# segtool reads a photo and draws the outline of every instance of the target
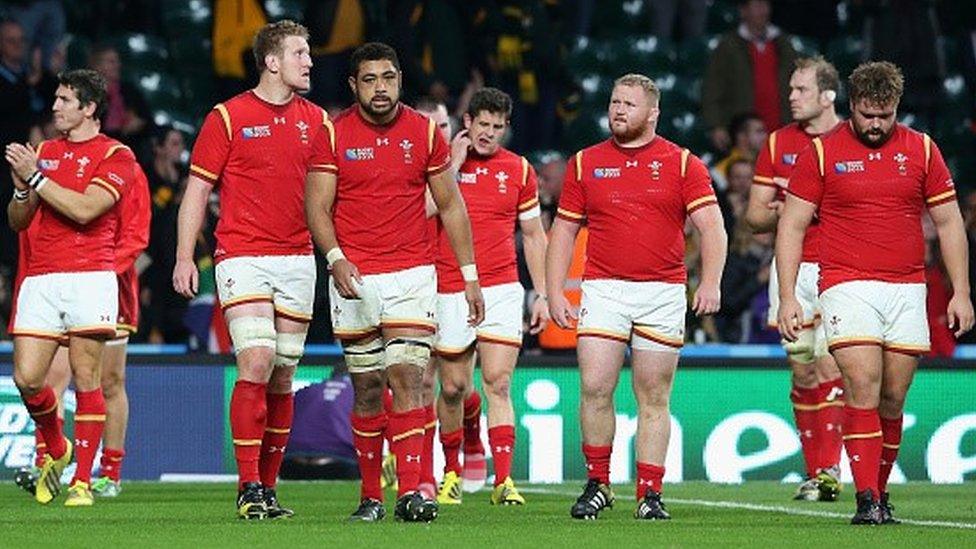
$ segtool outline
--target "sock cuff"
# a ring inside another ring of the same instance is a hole
[[[665,467],[662,465],[658,465],[650,463],[644,462],[637,462],[636,466],[638,473],[643,472],[649,474],[659,474],[663,476],[665,472]]]
[[[294,392],[282,393],[278,393],[266,392],[266,399],[269,404],[273,401],[277,403],[292,401],[294,400]]]
[[[514,439],[515,435],[515,429],[514,425],[498,425],[488,429],[488,434],[489,438],[500,438],[504,437]]]
[[[125,457],[125,451],[122,449],[104,448],[102,452],[102,462],[104,463],[110,461],[121,461],[121,459]]]
[[[390,439],[393,443],[415,436],[423,436],[424,432],[424,409],[421,407],[401,412],[392,412],[388,413],[389,421],[388,426]]]
[[[821,399],[821,390],[819,386],[809,388],[793,385],[790,392],[790,399],[793,404],[810,405],[817,405]]]
[[[589,458],[598,458],[602,457],[607,458],[611,457],[613,446],[601,446],[582,444],[582,451],[584,455]]]
[[[77,406],[75,421],[78,421],[78,416],[80,412],[103,414],[105,413],[105,402],[103,393],[100,387],[94,390],[88,391],[75,391]]]
[[[473,390],[471,394],[466,398],[463,404],[464,416],[467,417],[476,412],[480,412],[481,402],[482,402],[480,394],[478,390]]]
[[[435,407],[433,403],[423,408],[424,413],[425,429],[431,429],[436,427],[436,420],[437,420]]]
[[[379,414],[371,416],[362,416],[355,413],[351,414],[351,423],[354,434],[361,436],[371,437],[376,436],[381,436],[388,423],[388,415],[384,412]]]
[[[441,441],[442,445],[449,446],[459,446],[463,440],[463,429],[459,429],[449,432],[445,432],[441,431],[439,436]]]
[[[45,385],[40,392],[23,399],[26,406],[31,414],[42,415],[57,410],[58,399],[50,385]]]
[[[235,389],[258,391],[263,393],[267,393],[267,383],[260,383],[244,380],[238,379],[235,383]]]
[[[844,406],[844,440],[860,439],[882,437],[882,428],[881,421],[876,408],[866,409],[856,408],[849,406]]]

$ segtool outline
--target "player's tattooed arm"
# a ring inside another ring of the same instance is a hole
[[[963,219],[956,201],[950,201],[928,209],[937,231],[942,257],[954,291],[947,308],[947,317],[949,328],[953,330],[957,338],[974,326],[974,312],[970,292],[968,246]]]

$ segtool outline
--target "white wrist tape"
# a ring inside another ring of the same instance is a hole
[[[477,268],[475,264],[468,264],[460,267],[462,277],[465,282],[474,282],[478,281],[478,275]]]
[[[328,266],[331,268],[335,262],[342,259],[346,259],[342,251],[339,247],[334,247],[327,252],[326,257]]]
[[[42,186],[48,182],[46,178],[40,170],[33,173],[27,180],[28,185],[36,191],[39,191]]]
[[[29,197],[29,190],[25,190],[15,189],[13,196],[16,202],[26,202]]]

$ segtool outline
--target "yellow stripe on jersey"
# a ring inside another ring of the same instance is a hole
[[[576,178],[579,183],[582,178],[582,159],[583,151],[579,151],[576,155],[575,159],[576,173]]]
[[[926,199],[926,203],[929,204],[940,201],[955,195],[955,190],[950,190]]]
[[[436,125],[432,119],[428,119],[428,154],[432,154],[433,150],[435,133],[436,129]]]
[[[819,137],[813,139],[813,144],[817,154],[818,160],[818,166],[819,172],[821,177],[825,177],[825,162],[823,145],[821,140]]]
[[[773,132],[769,135],[768,142],[769,149],[770,153],[770,158],[775,162],[776,155],[775,152],[776,142],[778,130]]]
[[[685,148],[681,150],[681,155],[680,174],[682,178],[686,177],[687,169],[687,163],[690,152],[688,149]]]
[[[119,144],[112,146],[107,152],[103,158],[104,159],[106,159],[119,150],[125,149],[129,149],[125,145]]]
[[[327,114],[324,110],[323,113],[325,116],[324,125],[329,135],[329,145],[333,154],[335,154],[336,150],[335,135],[335,129],[333,124],[328,118]]]
[[[519,158],[521,158],[522,170],[522,189],[527,185],[527,179],[529,171],[528,168],[528,160],[523,156]]]
[[[538,205],[539,203],[537,196],[530,199],[517,206],[517,209],[520,213],[530,209]]]
[[[121,198],[121,194],[115,187],[115,186],[98,177],[91,178],[91,183],[103,188],[111,194],[116,202]]]
[[[754,182],[772,185],[776,185],[775,184],[774,178],[757,175],[754,175],[753,180]]]
[[[222,103],[218,103],[214,108],[217,110],[223,120],[227,134],[228,140],[232,140],[233,135],[230,117],[229,113],[226,107]]]
[[[47,142],[48,141],[43,141],[37,145],[36,154],[40,158],[41,154],[42,149]]]
[[[686,206],[686,210],[691,211],[695,209],[700,206],[713,202],[717,202],[717,198],[713,195],[707,195],[693,201]]]
[[[203,176],[211,181],[217,181],[219,177],[215,174],[195,164],[191,164],[190,171],[198,174]]]
[[[578,214],[562,208],[558,208],[557,211],[558,214],[568,217],[572,219],[581,219],[584,217],[582,214]]]

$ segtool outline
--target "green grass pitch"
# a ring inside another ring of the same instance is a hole
[[[291,520],[244,522],[234,518],[234,487],[229,484],[177,484],[126,482],[121,498],[98,500],[93,508],[63,508],[63,494],[47,507],[39,505],[8,481],[0,490],[0,547],[301,547],[542,547],[548,549],[677,546],[769,547],[926,547],[976,547],[976,482],[944,487],[919,483],[892,487],[892,499],[898,517],[912,522],[894,526],[854,527],[847,524],[854,507],[849,485],[838,503],[806,503],[789,501],[793,486],[768,482],[752,482],[736,487],[694,481],[665,487],[665,500],[674,519],[668,522],[645,522],[632,519],[635,503],[630,485],[616,487],[617,504],[595,521],[574,521],[567,513],[582,484],[522,486],[529,503],[524,507],[495,508],[488,504],[488,490],[466,495],[462,506],[442,506],[439,518],[432,524],[402,524],[392,520],[392,496],[387,494],[387,518],[379,524],[350,524],[345,519],[357,504],[358,484],[349,482],[283,482],[278,490],[281,501],[297,511]]]

